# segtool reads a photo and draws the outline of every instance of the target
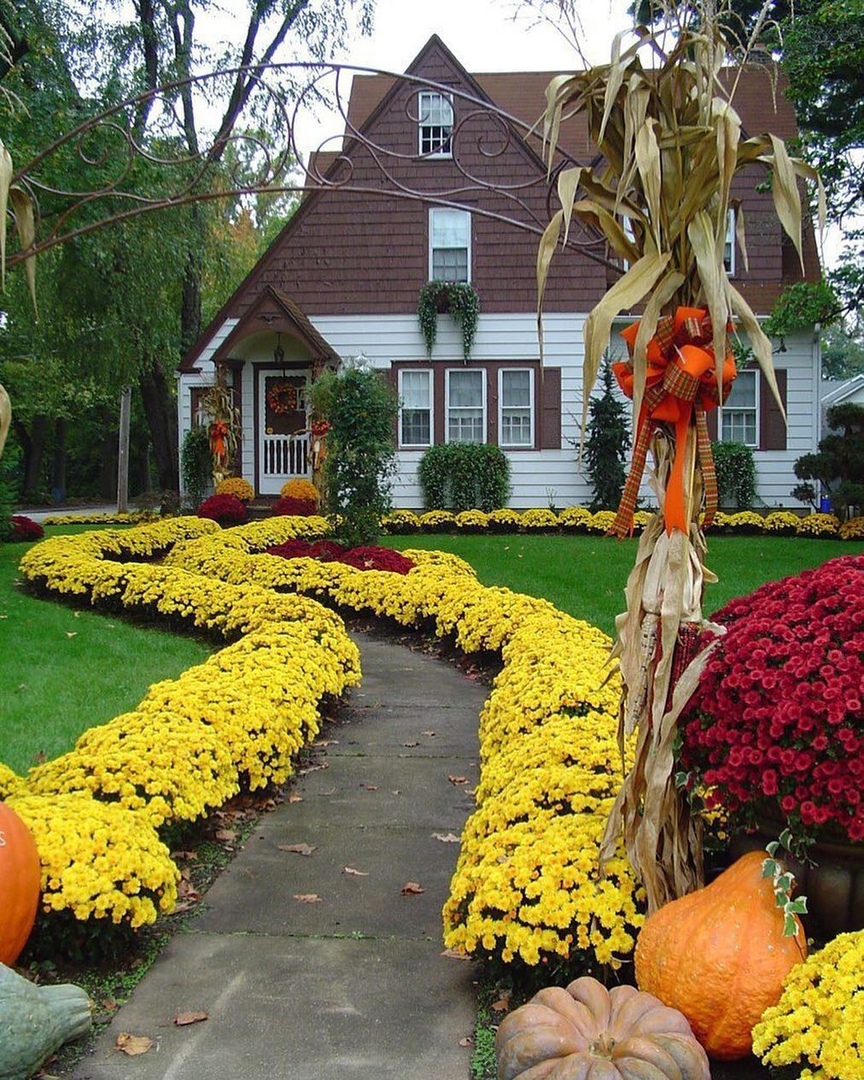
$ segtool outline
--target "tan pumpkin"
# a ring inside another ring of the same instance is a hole
[[[24,822],[7,804],[0,802],[0,963],[11,966],[23,950],[34,924],[39,900],[41,883],[41,863],[34,839]]]
[[[694,1033],[710,1056],[722,1061],[743,1058],[752,1050],[752,1029],[766,1008],[779,1002],[783,980],[793,966],[806,958],[806,938],[799,920],[797,936],[783,936],[784,916],[776,904],[771,880],[761,876],[766,851],[753,851],[743,856],[705,888],[668,903],[647,918],[639,934],[635,951],[635,972],[638,986],[686,1015]]]
[[[681,1012],[668,1008],[651,995],[630,986],[618,986],[609,991],[594,978],[583,977],[571,982],[567,988],[553,987],[543,989],[527,1003],[506,1016],[495,1037],[499,1080],[618,1080],[711,1080],[707,1057]]]

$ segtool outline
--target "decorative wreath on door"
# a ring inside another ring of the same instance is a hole
[[[267,404],[272,413],[279,415],[298,410],[298,388],[286,382],[279,382],[269,387],[266,394]]]

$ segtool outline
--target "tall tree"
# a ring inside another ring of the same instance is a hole
[[[179,117],[179,130],[171,133],[170,153],[186,152],[192,164],[204,145],[209,187],[230,191],[236,182],[237,158],[230,160],[231,137],[241,120],[256,125],[271,144],[284,145],[285,133],[274,110],[266,111],[266,96],[260,93],[263,68],[277,61],[323,58],[343,44],[351,30],[369,31],[373,0],[248,0],[243,26],[226,45],[217,41],[213,26],[225,23],[225,12],[210,0],[135,0],[132,8],[118,0],[108,7],[93,0],[25,0],[9,17],[20,60],[11,70],[24,97],[48,91],[32,39],[37,30],[53,37],[53,51],[62,58],[67,90],[79,111],[86,115],[131,95],[174,84],[168,95],[141,96],[128,118],[136,145],[157,157],[165,148],[166,108]],[[176,411],[173,398],[173,372],[181,354],[201,332],[202,284],[215,279],[205,271],[209,243],[225,237],[211,225],[217,211],[195,206],[173,212],[169,243],[160,222],[161,253],[173,251],[172,270],[181,274],[181,289],[170,307],[177,324],[173,345],[155,347],[154,336],[164,343],[164,307],[154,314],[155,303],[129,303],[129,286],[136,280],[151,224],[141,226],[138,243],[130,249],[119,240],[100,240],[103,255],[90,257],[94,263],[105,255],[117,288],[107,296],[117,328],[128,317],[123,341],[128,352],[134,346],[132,365],[149,423],[162,489],[177,489]],[[160,183],[158,163],[143,158],[132,165],[134,180],[142,187]],[[243,240],[239,250],[249,251],[240,221],[250,208],[234,206],[230,235]],[[123,158],[115,151],[97,155],[89,144],[84,148],[91,163],[102,159],[106,172]],[[220,79],[209,81],[206,96],[195,92],[195,78],[213,69],[225,72]],[[289,75],[277,68],[269,71],[285,98],[295,91]],[[94,131],[91,140],[110,139],[110,132]],[[149,331],[150,315],[159,323],[155,336]],[[7,11],[9,0],[0,0],[0,21]],[[239,161],[240,167],[253,167],[253,161]],[[72,168],[70,153],[63,160]]]

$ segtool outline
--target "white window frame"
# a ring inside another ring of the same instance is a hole
[[[734,207],[729,207],[727,214],[727,227],[724,251],[724,268],[728,276],[733,277],[736,275],[737,264],[736,249],[736,211]]]
[[[441,244],[436,245],[436,218],[442,221],[445,214],[460,215],[464,221],[465,240],[464,249],[466,253],[467,261],[466,278],[459,278],[445,277],[445,280],[457,280],[470,283],[472,260],[471,237],[472,227],[470,211],[439,207],[429,209],[428,228],[428,264],[429,280],[436,280],[436,274],[434,268],[435,252],[441,250],[463,250],[462,246],[446,248]]]
[[[452,412],[450,402],[450,394],[451,376],[469,374],[480,378],[481,394],[481,438],[473,441],[484,445],[488,440],[487,389],[487,381],[488,373],[485,368],[471,368],[461,367],[445,369],[444,408],[445,430],[444,429],[445,442],[464,442],[464,439],[451,439],[450,426]],[[457,410],[466,409],[469,407],[461,406]],[[472,409],[477,407],[471,405]]]
[[[513,366],[500,368],[498,372],[498,422],[499,444],[502,448],[523,449],[533,449],[535,439],[535,386],[534,369],[530,368]],[[514,442],[506,441],[504,419],[505,409],[515,412],[524,410],[524,406],[511,406],[505,405],[504,396],[504,374],[512,372],[527,373],[529,398],[528,405],[528,427],[529,437],[527,441]]]
[[[748,378],[752,377],[754,389],[753,398],[754,406],[729,406],[729,400],[718,409],[718,435],[721,441],[728,442],[742,442],[741,438],[734,438],[726,433],[725,419],[736,413],[745,414],[754,414],[754,434],[753,441],[744,441],[744,444],[754,449],[759,449],[761,404],[760,399],[760,382],[758,370],[749,367],[746,371],[740,371],[733,385],[733,394],[735,386],[742,377]]]
[[[398,425],[399,447],[406,449],[425,449],[434,444],[434,373],[432,369],[426,368],[403,368],[398,370],[398,390],[399,408]],[[429,438],[427,442],[409,442],[404,439],[403,416],[404,403],[403,398],[403,379],[406,374],[413,375],[423,375],[426,379],[428,392],[429,432]]]
[[[452,159],[452,135],[455,118],[452,96],[438,91],[426,90],[418,92],[418,152],[425,159]],[[444,119],[443,105],[449,106],[450,118],[449,125],[444,123],[434,124],[427,122],[434,110],[440,111],[442,121]],[[447,130],[445,145],[444,130]],[[437,144],[440,149],[433,149]]]

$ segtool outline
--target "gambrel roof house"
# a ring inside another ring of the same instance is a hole
[[[576,461],[582,403],[582,329],[586,315],[621,271],[600,238],[583,232],[554,259],[544,300],[542,365],[537,331],[535,267],[538,239],[554,208],[538,134],[528,132],[545,107],[545,88],[555,73],[469,74],[438,37],[432,36],[402,78],[355,74],[341,150],[316,155],[309,167],[318,184],[183,360],[179,377],[180,437],[195,423],[198,399],[223,367],[242,415],[243,438],[236,467],[261,496],[277,494],[287,478],[309,473],[307,387],[326,366],[362,361],[387,374],[399,393],[397,507],[422,508],[416,467],[430,444],[456,440],[495,443],[509,454],[514,508],[587,504],[592,492]],[[769,507],[792,504],[793,461],[816,448],[819,436],[820,359],[818,337],[812,330],[778,340],[774,362],[789,421],[787,425],[758,370],[743,370],[718,418],[720,438],[744,441],[755,449],[759,498]],[[802,278],[796,253],[782,232],[760,166],[738,175],[733,189],[746,223],[748,267],[730,232],[726,269],[757,314],[766,316],[783,287]],[[469,281],[479,293],[480,317],[474,346],[466,360],[459,328],[447,314],[438,315],[437,342],[428,356],[416,311],[421,288],[432,279]],[[794,137],[795,115],[781,92],[775,99],[766,72],[745,71],[734,102],[747,132]],[[591,163],[595,155],[579,117],[562,127],[561,160]],[[820,277],[812,228],[805,230],[805,277]]]

